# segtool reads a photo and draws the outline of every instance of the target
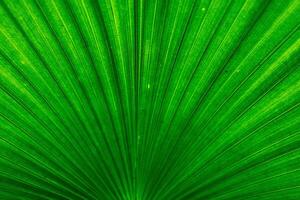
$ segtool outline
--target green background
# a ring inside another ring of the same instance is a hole
[[[34,199],[103,200],[174,200],[241,199],[300,200],[300,0],[93,0],[0,0],[0,200]]]

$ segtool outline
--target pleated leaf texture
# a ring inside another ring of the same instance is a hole
[[[265,200],[300,200],[300,0],[0,0],[0,200],[7,200],[210,200],[246,200],[250,199]]]

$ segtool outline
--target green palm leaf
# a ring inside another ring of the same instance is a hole
[[[0,6],[0,199],[90,199],[163,200],[230,199],[300,199],[300,13],[300,4],[298,0],[235,0],[78,0],[1,0]]]

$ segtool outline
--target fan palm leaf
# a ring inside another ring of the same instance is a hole
[[[81,199],[168,200],[227,199],[300,199],[300,2],[296,0],[224,0],[14,0],[0,0],[0,199]]]

